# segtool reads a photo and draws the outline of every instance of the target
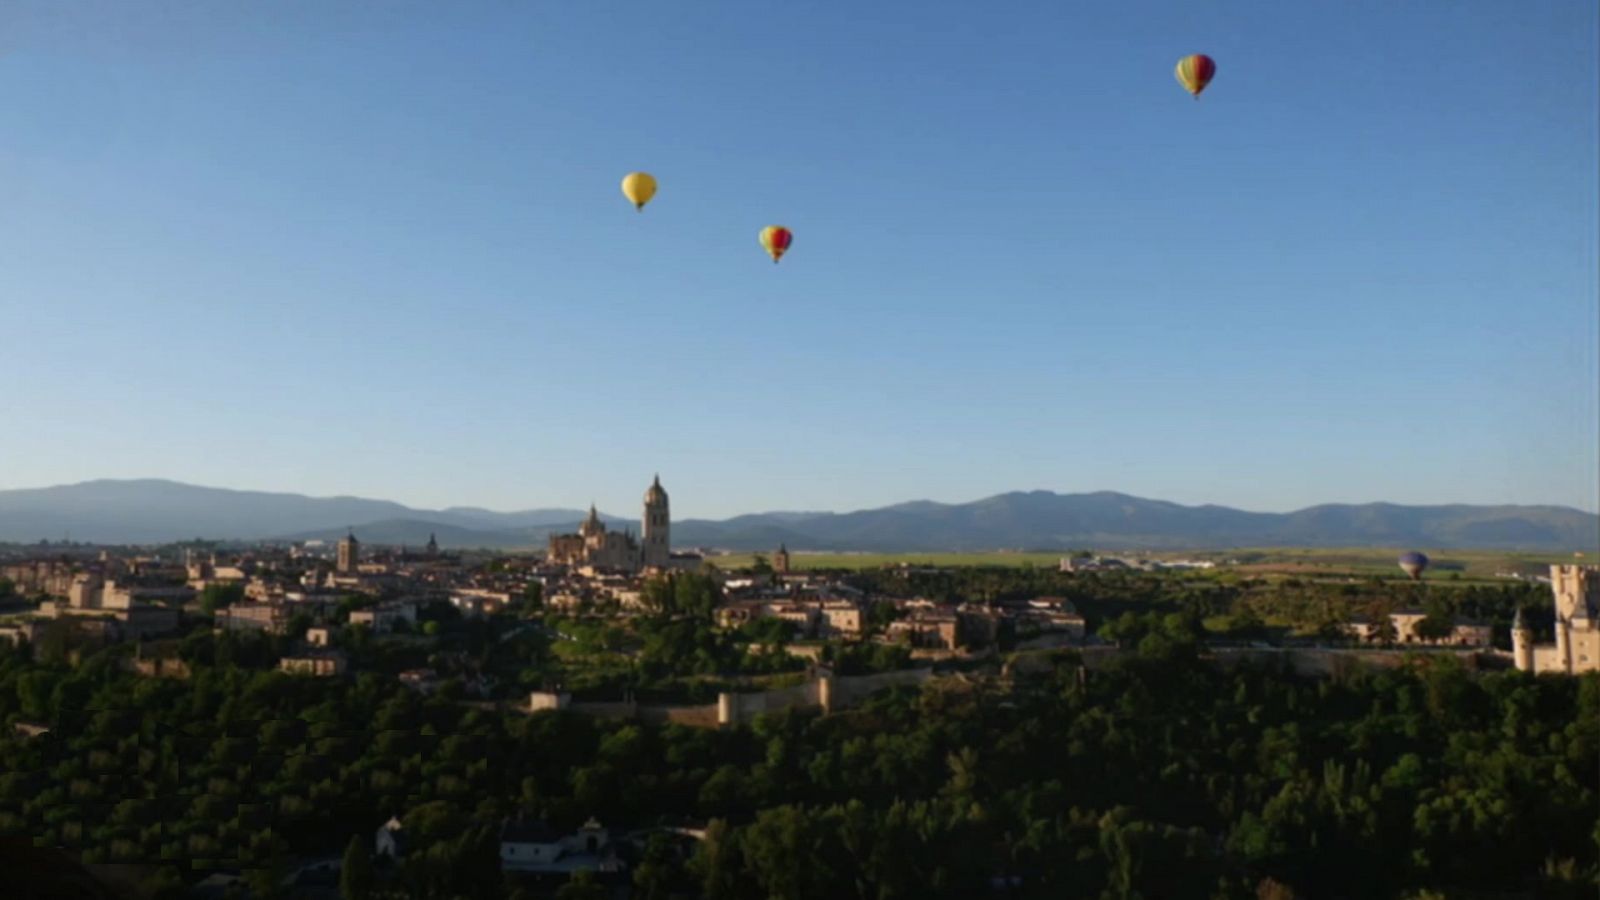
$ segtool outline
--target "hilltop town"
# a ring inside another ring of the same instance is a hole
[[[892,565],[856,570],[808,568],[806,555],[781,545],[749,558],[672,548],[670,498],[658,476],[642,495],[642,533],[612,528],[592,509],[573,534],[552,534],[542,552],[446,551],[433,538],[420,547],[368,546],[352,531],[331,545],[310,541],[220,547],[203,541],[156,547],[12,546],[0,566],[0,643],[42,665],[114,664],[126,678],[179,684],[220,669],[404,695],[517,717],[575,715],[595,722],[700,729],[735,729],[783,713],[839,714],[899,689],[1011,691],[1042,673],[1113,673],[1125,658],[1193,659],[1214,668],[1263,667],[1325,679],[1443,660],[1470,670],[1576,674],[1600,670],[1600,569],[1556,564],[1548,575],[1418,582],[1353,573],[1259,576],[1232,559],[1149,559],[1069,552],[1051,567]],[[648,848],[707,839],[693,803],[675,823],[615,821],[616,805],[593,798],[576,806],[531,803],[488,824],[503,875],[535,886],[566,884],[578,875],[627,880]],[[359,850],[397,873],[419,840],[419,805],[395,798]],[[24,703],[10,719],[16,739],[31,740],[66,726],[63,709],[43,701]],[[302,855],[285,878],[307,891],[335,876],[335,860]],[[208,879],[218,891],[247,877],[222,865]]]
[[[524,621],[536,616],[566,618],[549,636],[567,642],[596,628],[614,633],[638,617],[701,608],[719,629],[808,664],[865,653],[883,659],[942,661],[1019,648],[1116,646],[1091,630],[1072,600],[1062,596],[932,597],[880,593],[856,572],[799,569],[784,545],[740,568],[725,570],[703,552],[672,550],[670,499],[658,476],[643,493],[641,535],[610,529],[593,508],[574,534],[551,534],[544,553],[517,555],[441,551],[434,538],[421,547],[366,547],[353,531],[330,548],[317,542],[263,544],[240,551],[79,547],[12,551],[0,566],[7,603],[0,611],[0,638],[15,642],[134,642],[141,645],[141,667],[159,667],[162,642],[204,623],[220,633],[262,634],[285,640],[280,669],[316,675],[338,675],[349,671],[348,644],[396,637],[407,647],[423,648],[454,622],[479,620]],[[1549,643],[1540,646],[1520,606],[1509,632],[1510,647],[1498,647],[1490,621],[1453,612],[1446,622],[1420,606],[1402,605],[1374,618],[1350,603],[1336,629],[1321,628],[1320,641],[1256,635],[1252,646],[1464,648],[1530,671],[1588,672],[1600,666],[1596,569],[1562,564],[1534,582],[1549,583],[1555,603]],[[1062,576],[1128,572],[1216,575],[1215,561],[1153,561],[1081,554],[1061,558]],[[900,565],[888,571],[901,581],[938,578],[940,569]],[[403,674],[410,683],[426,684],[438,675],[421,668]]]

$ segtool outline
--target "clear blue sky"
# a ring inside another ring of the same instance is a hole
[[[1597,6],[1592,2],[1063,3],[1059,2],[317,3],[9,2],[0,7],[0,375],[5,394],[0,488],[149,475],[217,485],[509,508],[588,504],[629,513],[658,469],[681,517],[771,509],[852,509],[917,498],[962,501],[1009,489],[1116,490],[1183,502],[1282,510],[1325,501],[1597,503],[1597,169]],[[1191,51],[1213,55],[1220,73],[1199,103],[1178,88],[1172,66]],[[623,201],[617,182],[633,168],[656,173],[662,192],[642,216]],[[795,247],[775,268],[756,245],[757,230],[774,222],[794,229]]]

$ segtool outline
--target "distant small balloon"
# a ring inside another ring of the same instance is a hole
[[[1196,54],[1182,58],[1177,65],[1175,75],[1180,84],[1197,99],[1215,75],[1217,65],[1211,58],[1203,54]]]
[[[759,239],[761,244],[766,250],[776,264],[792,244],[793,235],[787,228],[780,226],[768,226],[761,231]]]
[[[1419,552],[1412,551],[1401,555],[1398,561],[1400,568],[1404,571],[1414,580],[1419,580],[1430,562],[1427,556]]]
[[[653,176],[644,172],[634,172],[625,176],[621,184],[622,191],[626,198],[635,205],[640,212],[656,193],[657,184]]]

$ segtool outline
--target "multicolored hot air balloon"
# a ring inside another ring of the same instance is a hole
[[[1182,58],[1176,66],[1175,75],[1180,84],[1197,99],[1215,75],[1217,64],[1209,57],[1201,53]]]
[[[780,226],[768,226],[761,231],[759,239],[761,244],[772,258],[775,264],[788,249],[792,243],[793,235],[787,228]]]
[[[643,172],[635,172],[627,174],[622,181],[621,188],[626,198],[635,205],[640,212],[656,193],[657,187],[656,181],[650,174]]]
[[[1423,572],[1428,566],[1430,561],[1426,555],[1415,551],[1402,554],[1399,558],[1398,563],[1401,569],[1405,571],[1413,580],[1420,580]]]

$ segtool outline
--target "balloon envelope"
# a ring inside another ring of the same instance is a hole
[[[1216,64],[1211,58],[1203,54],[1196,54],[1182,58],[1175,68],[1175,76],[1185,89],[1198,99],[1200,94],[1214,77],[1216,70]]]
[[[642,172],[634,172],[625,176],[622,181],[621,188],[624,195],[631,202],[641,211],[644,205],[649,202],[656,192],[657,186],[655,179],[650,174]]]
[[[1422,572],[1429,566],[1429,560],[1427,556],[1419,552],[1409,552],[1401,555],[1398,561],[1400,567],[1414,580],[1420,579]]]
[[[776,263],[791,245],[793,236],[789,229],[781,226],[768,226],[761,231],[759,239],[761,244]]]

